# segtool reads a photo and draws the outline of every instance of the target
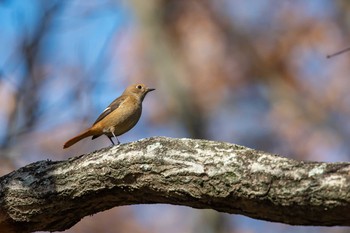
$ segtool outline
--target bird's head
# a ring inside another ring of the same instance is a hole
[[[146,85],[142,84],[135,84],[126,88],[126,89],[123,94],[126,95],[133,95],[139,98],[142,102],[143,100],[147,93],[148,93],[155,90],[154,88],[148,88]]]

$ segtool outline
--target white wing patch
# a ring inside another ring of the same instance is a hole
[[[108,107],[101,113],[103,113],[110,110],[112,108]]]

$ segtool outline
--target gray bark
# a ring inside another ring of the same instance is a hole
[[[222,142],[190,139],[176,139],[161,137],[155,137],[104,149],[62,161],[41,161],[28,165],[0,178],[0,232],[62,231],[71,227],[84,217],[117,206],[136,204],[164,203],[187,206],[203,209],[212,209],[222,212],[245,215],[254,218],[296,225],[307,225],[330,226],[337,225],[350,226],[350,163],[330,163],[297,161],[240,146]]]

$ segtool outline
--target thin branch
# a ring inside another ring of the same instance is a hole
[[[341,54],[346,52],[350,51],[350,47],[348,48],[347,48],[337,52],[330,55],[325,56],[328,58],[328,59]]]

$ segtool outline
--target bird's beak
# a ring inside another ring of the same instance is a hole
[[[148,88],[147,91],[147,93],[155,90],[154,88]]]

